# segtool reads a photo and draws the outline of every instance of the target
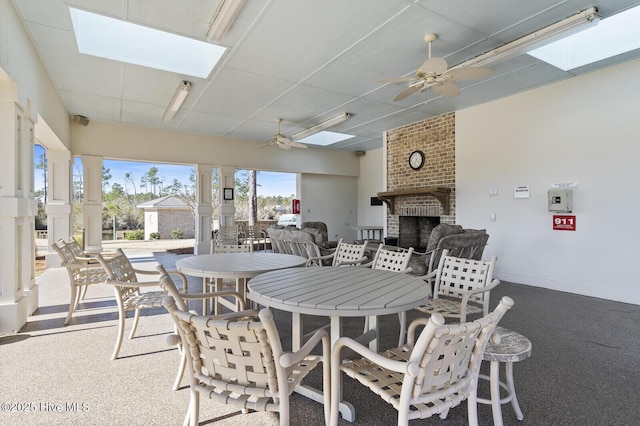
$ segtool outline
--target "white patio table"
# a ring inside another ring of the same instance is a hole
[[[342,334],[341,318],[346,317],[369,317],[369,330],[373,330],[378,337],[378,316],[407,311],[423,304],[431,295],[431,289],[421,277],[400,273],[366,268],[346,267],[314,267],[280,270],[258,275],[248,283],[248,298],[258,304],[292,313],[292,347],[294,351],[301,346],[303,333],[301,315],[330,316],[330,335],[332,346]],[[299,386],[295,391],[322,403],[322,394],[318,390],[305,386]],[[353,422],[355,418],[355,410],[352,404],[342,401],[340,405],[340,411],[344,419]],[[378,339],[376,338],[369,343],[371,350],[378,351]]]
[[[269,271],[304,266],[307,261],[304,257],[286,254],[258,252],[248,253],[225,253],[198,255],[178,260],[176,264],[176,269],[184,274],[203,278],[203,293],[207,291],[207,286],[213,279],[220,283],[222,279],[236,279],[236,291],[246,298],[247,281],[255,276]],[[217,302],[214,311],[219,314],[221,307]],[[203,313],[206,312],[207,301],[203,300]]]

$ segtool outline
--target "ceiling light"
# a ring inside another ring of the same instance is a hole
[[[293,140],[299,140],[314,134],[343,122],[350,118],[350,113],[343,113],[337,116],[336,116],[302,131],[297,133],[292,136]]]
[[[166,110],[163,117],[163,122],[167,123],[173,119],[179,109],[182,105],[188,94],[192,83],[185,81],[181,81]]]
[[[580,31],[589,26],[596,25],[600,19],[600,15],[595,7],[591,7],[570,17],[499,47],[469,60],[455,67],[483,67],[494,63],[503,61],[510,58],[527,52],[543,45],[575,33]]]
[[[209,28],[206,34],[206,39],[209,41],[218,41],[222,39],[229,29],[237,17],[245,2],[245,0],[222,0],[222,1],[213,18]]]

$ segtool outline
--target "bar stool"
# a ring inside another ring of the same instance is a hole
[[[516,394],[513,378],[513,363],[524,360],[531,356],[532,348],[532,344],[527,338],[520,334],[502,327],[497,327],[494,331],[499,337],[496,343],[489,342],[483,356],[483,361],[490,361],[490,376],[482,375],[478,376],[483,379],[489,380],[490,384],[491,399],[487,399],[477,398],[478,403],[491,404],[494,423],[494,425],[502,426],[503,424],[501,405],[510,402],[516,414],[518,420],[523,420],[523,414],[519,406]],[[505,363],[506,383],[500,381],[499,372],[500,363]],[[500,386],[507,391],[507,395],[503,398],[500,397]]]

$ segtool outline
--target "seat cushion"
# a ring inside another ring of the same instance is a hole
[[[428,251],[435,249],[438,245],[439,240],[447,235],[458,234],[463,232],[463,227],[459,225],[441,224],[433,228],[429,237],[426,249]]]

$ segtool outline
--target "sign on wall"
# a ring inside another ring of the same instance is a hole
[[[553,230],[557,230],[574,231],[576,230],[576,215],[553,215]]]

